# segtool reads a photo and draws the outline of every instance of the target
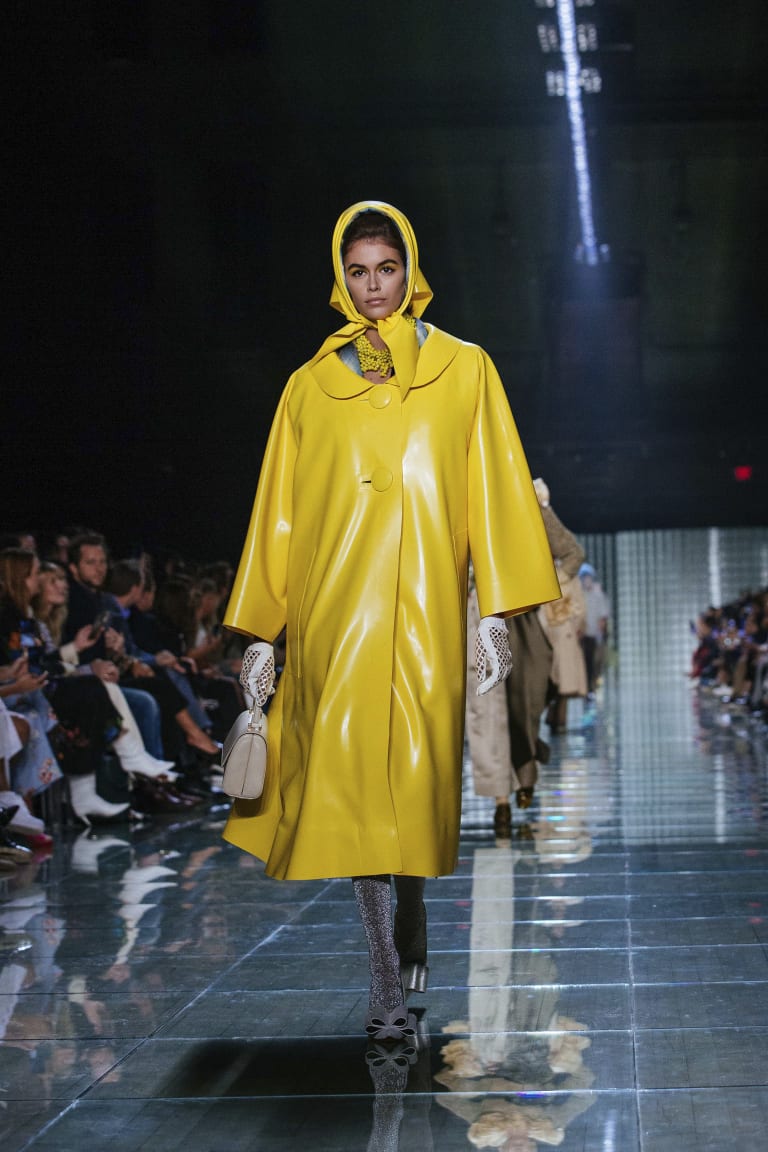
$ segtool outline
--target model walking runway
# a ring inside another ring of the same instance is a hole
[[[431,972],[427,995],[409,998],[417,1020],[416,1036],[393,1047],[366,1043],[358,1027],[368,996],[367,946],[349,880],[275,883],[258,862],[220,840],[224,809],[131,831],[126,826],[58,836],[54,855],[0,879],[0,1029],[1,1133],[4,1152],[20,1149],[167,1149],[277,1152],[287,1148],[445,1150],[498,1146],[503,1133],[509,1147],[669,1152],[726,1148],[737,1129],[741,1151],[762,1149],[768,1112],[768,1077],[762,1059],[768,1027],[768,860],[764,731],[741,711],[680,681],[625,690],[609,679],[593,709],[573,707],[567,734],[558,738],[531,810],[518,814],[510,840],[493,839],[493,800],[466,802],[460,866],[454,876],[426,883]]]

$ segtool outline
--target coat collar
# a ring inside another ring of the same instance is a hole
[[[453,361],[462,345],[460,340],[427,323],[428,337],[420,349],[413,379],[410,386],[400,384],[401,401],[405,401],[409,389],[423,387],[434,381]],[[348,399],[363,395],[375,385],[351,370],[339,358],[334,348],[321,358],[311,361],[307,368],[326,394],[337,399]],[[347,341],[340,339],[338,347]],[[395,376],[392,383],[400,383]]]

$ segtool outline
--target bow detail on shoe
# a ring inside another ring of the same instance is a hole
[[[415,1016],[408,1012],[403,1004],[391,1010],[376,1007],[370,1010],[366,1017],[365,1028],[367,1035],[377,1042],[387,1041],[396,1042],[416,1036],[416,1023]]]
[[[416,1046],[405,1041],[399,1042],[393,1046],[386,1046],[370,1040],[365,1056],[366,1062],[370,1067],[379,1068],[389,1065],[399,1068],[405,1068],[416,1063],[418,1056],[418,1050]]]

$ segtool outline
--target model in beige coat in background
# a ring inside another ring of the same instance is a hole
[[[550,751],[548,744],[539,737],[540,721],[552,689],[553,647],[537,610],[516,616],[508,622],[510,645],[515,675],[505,682],[505,693],[492,691],[484,696],[467,693],[466,725],[475,793],[479,796],[492,796],[497,800],[493,826],[497,836],[505,839],[511,835],[512,820],[510,798],[514,792],[518,808],[524,810],[531,806],[538,774],[538,763],[547,763]],[[576,577],[584,557],[584,550],[550,507],[548,486],[538,478],[534,483],[550,548],[560,577]],[[480,617],[473,585],[470,581],[468,627],[468,668],[474,671],[474,637]]]

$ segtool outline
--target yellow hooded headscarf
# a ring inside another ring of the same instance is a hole
[[[334,285],[330,299],[331,306],[344,314],[348,323],[328,337],[310,362],[310,366],[342,347],[373,326],[371,321],[357,311],[347,288],[342,256],[342,240],[349,225],[360,214],[370,211],[381,213],[390,219],[401,234],[407,255],[407,274],[404,298],[396,312],[376,323],[380,335],[392,353],[395,377],[404,397],[413,382],[419,351],[418,338],[412,326],[402,319],[405,312],[420,317],[432,298],[432,292],[418,265],[418,248],[413,230],[408,220],[399,210],[388,204],[377,201],[365,201],[354,204],[341,214],[335,226],[332,242],[332,258],[334,273]]]

